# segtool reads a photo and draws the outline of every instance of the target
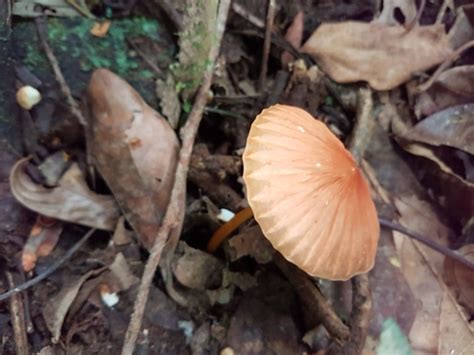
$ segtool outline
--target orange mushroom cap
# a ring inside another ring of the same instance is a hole
[[[302,109],[284,105],[275,105],[262,111],[252,124],[243,156],[244,168],[243,177],[246,185],[248,201],[265,236],[284,257],[312,276],[335,280],[345,280],[357,274],[369,271],[374,264],[379,234],[379,225],[376,210],[367,184],[351,154],[337,137],[321,122]]]

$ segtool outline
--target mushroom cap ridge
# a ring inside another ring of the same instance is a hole
[[[243,156],[245,182],[248,200],[257,221],[267,239],[285,258],[312,276],[335,280],[346,280],[357,274],[369,271],[374,265],[380,229],[376,211],[367,183],[350,153],[336,136],[321,122],[302,109],[284,105],[274,105],[262,111],[252,124]]]

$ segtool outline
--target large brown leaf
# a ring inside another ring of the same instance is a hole
[[[413,74],[430,68],[444,61],[452,51],[443,27],[439,25],[425,26],[417,26],[408,31],[402,26],[388,26],[377,22],[368,23],[350,21],[346,22],[321,24],[303,46],[302,51],[311,55],[331,78],[340,83],[354,82],[363,80],[368,82],[375,90],[387,90],[392,89],[409,80]]]
[[[178,139],[166,120],[146,104],[136,91],[127,83],[115,74],[105,69],[99,69],[93,73],[88,89],[88,100],[91,113],[88,140],[89,147],[96,166],[112,191],[127,219],[139,235],[144,247],[151,248],[169,200],[175,172],[179,147]]]

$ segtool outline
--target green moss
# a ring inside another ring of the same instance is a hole
[[[139,69],[137,58],[130,57],[126,39],[130,39],[142,36],[146,36],[154,40],[160,40],[160,29],[158,23],[154,20],[143,18],[133,18],[113,21],[109,31],[105,38],[98,38],[91,35],[90,30],[94,23],[92,19],[80,19],[75,21],[73,26],[61,19],[53,19],[49,21],[48,26],[49,29],[48,34],[50,42],[54,48],[63,54],[68,54],[74,58],[79,58],[82,71],[90,71],[102,67],[108,67],[118,74],[123,76],[131,71]]]
[[[94,24],[93,20],[82,18],[56,18],[48,20],[48,39],[69,85],[73,91],[80,92],[85,88],[91,71],[105,67],[113,71],[134,85],[141,94],[152,104],[155,100],[153,78],[154,74],[139,56],[134,55],[127,41],[146,36],[151,40],[157,42],[159,46],[168,49],[159,53],[156,58],[166,65],[171,62],[171,58],[174,53],[174,45],[156,20],[140,17],[116,20],[113,20],[108,33],[104,38],[98,38],[91,35],[90,30]],[[17,60],[25,65],[43,80],[48,81],[52,78],[49,64],[38,42],[35,28],[32,22],[24,22],[16,25],[14,29],[17,48]]]

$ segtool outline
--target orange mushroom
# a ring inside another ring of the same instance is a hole
[[[379,235],[379,225],[376,210],[367,184],[350,153],[336,136],[321,122],[302,109],[283,105],[276,105],[262,111],[252,124],[243,156],[244,166],[244,177],[248,200],[257,221],[266,237],[276,249],[288,260],[310,275],[333,280],[345,280],[357,274],[366,272],[373,268]]]

